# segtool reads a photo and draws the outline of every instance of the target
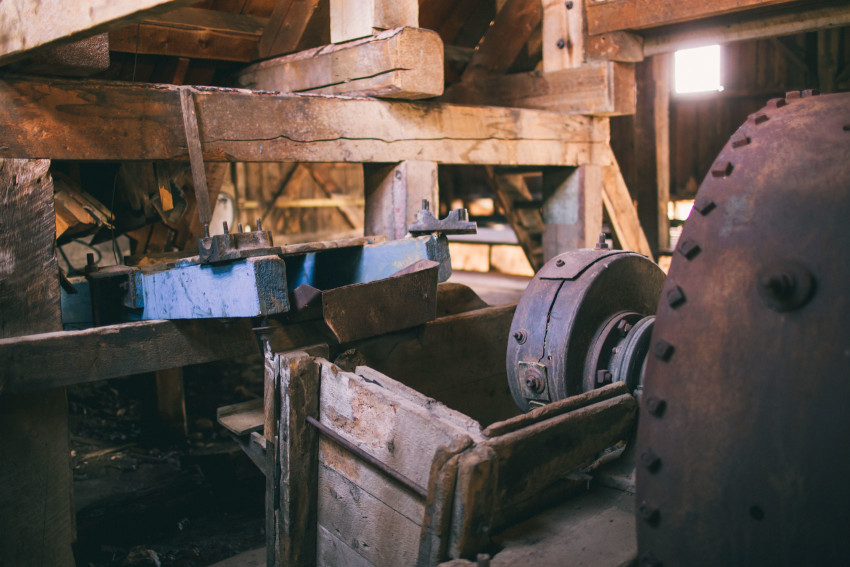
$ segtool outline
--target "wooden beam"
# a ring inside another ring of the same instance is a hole
[[[543,111],[460,106],[446,104],[395,102],[314,95],[280,95],[220,88],[203,88],[194,93],[204,161],[398,162],[410,159],[448,163],[511,165],[575,165],[587,163],[607,164],[603,153],[609,138],[607,121]],[[46,157],[75,160],[163,160],[188,158],[177,87],[158,85],[136,85],[90,81],[8,78],[0,81],[0,128],[8,134],[0,143],[0,157]]]
[[[701,0],[596,0],[588,3],[586,12],[588,33],[592,35],[623,30],[636,30],[701,19],[768,6],[793,3],[797,0],[715,0],[708,2]]]
[[[642,227],[628,189],[612,151],[611,158],[612,164],[603,167],[603,204],[622,249],[634,251],[652,258],[652,252]]]
[[[543,73],[538,71],[482,78],[476,81],[461,82],[451,86],[441,100],[452,102],[550,110],[572,114],[583,114],[605,116],[633,114],[635,109],[635,78],[633,65],[606,61],[594,61],[578,67]]]
[[[364,166],[365,197],[366,201],[364,231],[366,236],[383,235],[389,240],[405,238],[408,225],[414,222],[423,199],[428,199],[432,211],[438,211],[437,163],[427,161],[405,161],[397,164],[377,164]]]
[[[437,32],[416,28],[405,27],[386,31],[373,36],[339,45],[324,46],[255,64],[242,71],[237,78],[240,85],[248,88],[286,92],[324,94],[347,94],[404,99],[417,99],[438,96],[443,93],[443,45]]]
[[[183,370],[179,367],[157,371],[155,376],[157,400],[157,405],[159,416],[168,430],[180,439],[184,438],[188,434],[184,389]]]
[[[340,43],[369,36],[380,31],[404,26],[419,27],[419,0],[330,0],[331,43]]]
[[[602,167],[593,165],[576,168],[554,168],[543,172],[543,216],[545,227],[543,238],[543,253],[545,262],[566,251],[581,248],[592,248],[597,241],[602,227]]]
[[[110,47],[112,51],[246,62],[253,60],[257,46],[266,24],[266,19],[250,16],[197,8],[183,8],[149,18],[139,23],[111,31],[109,35]]]
[[[263,59],[296,51],[305,31],[319,4],[319,0],[284,0],[275,2],[273,11],[258,43],[256,53],[256,58]]]
[[[351,202],[351,197],[347,195],[345,190],[336,183],[330,174],[329,167],[322,167],[317,164],[306,164],[305,166],[313,179],[321,190],[328,198],[330,203],[334,204],[346,221],[352,228],[362,230],[364,226],[364,216],[365,198]]]
[[[171,10],[180,6],[190,4],[193,0],[118,0],[114,1],[92,0],[20,0],[22,1],[0,3],[0,65],[4,65],[29,54],[35,49],[74,41],[106,31],[128,22],[145,18],[151,14]]]
[[[53,565],[71,567],[75,564],[71,546],[74,532],[73,499],[68,430],[68,406],[65,390],[57,388],[47,392],[29,393],[9,393],[0,385],[0,510],[0,565]],[[0,192],[3,196],[3,205],[0,209],[0,259],[0,342],[16,341],[15,336],[61,329],[60,292],[54,241],[53,181],[48,171],[49,161],[1,160],[0,165]],[[40,365],[40,356],[24,372],[24,376]]]
[[[462,80],[466,81],[475,80],[482,76],[505,73],[514,62],[536,27],[541,23],[542,9],[540,0],[507,0],[499,11],[487,32],[476,49],[472,60],[463,73]]]
[[[850,26],[850,4],[831,6],[791,6],[779,13],[773,13],[764,15],[744,13],[736,17],[734,21],[710,22],[693,25],[685,29],[673,29],[661,32],[648,32],[644,38],[644,53],[647,57],[684,48],[789,35],[807,32]]]
[[[542,0],[543,15],[542,20],[542,58],[544,72],[550,72],[579,67],[583,64],[585,57],[584,10],[584,0],[575,0],[567,2],[560,0]]]
[[[597,35],[587,36],[585,46],[587,59],[601,59],[622,62],[638,62],[644,59],[644,41],[642,37],[632,33],[620,31]]]

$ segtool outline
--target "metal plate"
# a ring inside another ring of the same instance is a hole
[[[694,211],[686,223],[660,303],[646,375],[638,439],[638,537],[641,565],[688,566],[747,565],[844,565],[850,556],[850,487],[849,400],[850,396],[850,229],[850,95],[832,95],[800,98],[799,93],[753,114],[723,149],[700,190]],[[814,289],[798,297],[781,282],[788,276],[806,286],[794,272],[801,268],[811,275]],[[784,294],[789,302],[771,302]]]
[[[583,377],[587,357],[598,330],[617,312],[628,311],[648,315],[655,311],[664,276],[660,268],[647,258],[633,252],[577,250],[553,258],[531,281],[519,303],[512,324],[506,359],[508,380],[514,400],[524,412],[534,408],[523,393],[524,379],[518,365],[524,362],[534,362],[546,366],[546,388],[551,402],[584,392]],[[559,267],[559,260],[563,261],[564,279],[553,279],[552,275]]]

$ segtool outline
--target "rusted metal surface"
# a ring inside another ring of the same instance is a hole
[[[701,188],[674,260],[662,295],[647,368],[638,440],[639,463],[637,472],[638,536],[641,565],[767,565],[845,565],[850,555],[850,482],[850,452],[846,438],[850,425],[847,401],[850,397],[850,254],[850,233],[846,226],[850,211],[850,94],[811,96],[793,92],[752,116],[726,144]]]
[[[627,339],[637,341],[628,351],[635,357],[640,357],[639,345],[645,344],[630,330],[644,317],[655,311],[664,276],[663,272],[649,259],[633,252],[582,249],[562,254],[547,262],[530,283],[518,305],[512,324],[507,351],[507,371],[509,384],[514,400],[524,412],[545,403],[560,400],[601,386],[615,380],[615,374],[640,373],[640,366],[616,356],[613,350]],[[631,325],[628,329],[618,329],[620,319]],[[599,384],[597,378],[599,371],[608,372]]]
[[[281,254],[281,248],[274,246],[271,232],[262,230],[261,221],[258,217],[255,229],[244,232],[240,223],[237,232],[230,232],[227,223],[223,223],[224,234],[210,236],[208,223],[204,225],[206,235],[198,240],[199,262],[212,264],[232,261],[254,256]]]
[[[430,210],[429,200],[423,199],[422,203],[422,207],[417,213],[416,222],[408,226],[408,231],[413,235],[422,235],[432,233],[451,234],[455,235],[460,234],[473,234],[477,233],[477,223],[473,221],[469,221],[468,212],[465,208],[457,209],[450,211],[445,219],[438,220]]]

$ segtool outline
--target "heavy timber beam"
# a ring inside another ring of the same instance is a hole
[[[192,3],[191,0],[18,0],[0,2],[0,66],[27,55],[31,50],[54,44],[72,42],[117,27],[124,23],[145,18],[151,14],[164,12]]]
[[[596,0],[588,3],[586,12],[588,33],[592,35],[613,31],[642,29],[695,20],[767,6],[792,3],[797,0],[714,0],[710,2],[703,0]]]
[[[418,28],[405,27],[386,31],[374,36],[337,45],[323,46],[286,56],[265,61],[248,67],[238,75],[239,85],[255,89],[321,94],[352,94],[387,98],[418,99],[438,96],[443,93],[443,44],[437,32]]]
[[[573,114],[584,114],[605,116],[634,114],[635,108],[635,71],[633,65],[606,61],[594,61],[579,67],[542,73],[538,71],[500,76],[486,77],[474,82],[461,82],[450,87],[442,100],[453,102],[551,110]]]
[[[462,106],[437,103],[392,102],[317,95],[281,95],[232,89],[203,88],[194,93],[203,156],[206,161],[398,162],[412,159],[445,163],[509,165],[555,165],[608,164],[606,150],[609,134],[607,120],[535,110]],[[153,160],[188,159],[178,87],[34,78],[8,78],[0,81],[0,157],[46,158],[76,160]]]

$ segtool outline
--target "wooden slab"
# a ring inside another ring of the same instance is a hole
[[[552,165],[608,164],[602,152],[609,137],[608,121],[543,111],[384,101],[313,95],[280,95],[224,88],[203,88],[194,94],[204,161],[400,162],[409,159],[449,163]],[[7,78],[0,81],[0,128],[9,134],[0,144],[0,157],[47,157],[77,160],[127,160],[182,159],[188,158],[177,87],[65,80]]]
[[[401,99],[417,99],[438,96],[443,93],[443,45],[437,32],[416,28],[405,27],[386,31],[373,36],[339,45],[324,46],[258,63],[243,70],[238,77],[239,85],[248,88],[283,92],[325,94],[344,94]]]
[[[253,432],[262,430],[264,424],[263,399],[256,399],[221,407],[217,409],[217,420],[220,425],[235,435],[239,436],[248,435]]]

